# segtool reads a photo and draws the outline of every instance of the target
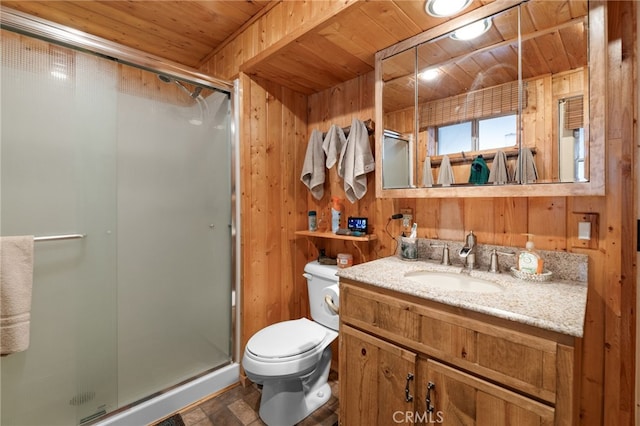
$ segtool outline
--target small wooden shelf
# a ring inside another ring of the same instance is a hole
[[[331,232],[327,232],[311,231],[305,230],[303,231],[295,231],[295,234],[309,237],[313,237],[331,239],[341,240],[356,241],[366,242],[376,240],[377,236],[374,234],[369,234],[362,236],[341,235],[335,234]]]
[[[369,234],[362,236],[340,235],[329,232],[311,231],[305,230],[303,231],[295,231],[296,235],[304,236],[311,242],[308,238],[320,238],[338,240],[351,241],[353,246],[357,251],[359,255],[362,262],[366,262],[366,257],[357,243],[358,242],[367,242],[378,239],[375,234]],[[316,246],[316,252],[320,253]]]

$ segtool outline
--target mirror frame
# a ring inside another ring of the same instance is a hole
[[[475,186],[427,188],[420,187],[383,189],[382,145],[384,129],[382,61],[387,58],[440,36],[475,21],[494,15],[514,6],[514,3],[497,1],[450,20],[420,34],[376,53],[375,62],[375,119],[378,124],[375,129],[376,197],[381,198],[445,198],[468,197],[537,197],[605,195],[605,157],[606,69],[606,47],[607,43],[605,13],[606,5],[599,1],[589,0],[588,5],[589,22],[588,26],[589,88],[589,182],[545,183],[537,183],[506,185],[479,185]]]

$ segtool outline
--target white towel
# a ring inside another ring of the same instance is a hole
[[[438,178],[438,184],[441,184],[443,186],[449,186],[455,183],[455,181],[449,158],[446,154],[442,158],[439,171]]]
[[[33,256],[34,236],[16,236],[0,238],[0,355],[6,355],[25,350],[29,347],[30,331],[30,319],[33,273]]]
[[[424,187],[432,187],[433,185],[433,177],[431,165],[431,161],[429,156],[427,156],[423,164],[423,168],[422,185]]]
[[[499,150],[496,153],[492,163],[490,172],[488,182],[496,184],[505,184],[509,181],[509,177],[507,165],[507,160],[506,155],[503,151]]]
[[[526,183],[531,183],[536,181],[538,177],[538,174],[533,155],[530,149],[526,147],[521,148],[515,170],[515,180],[519,182]],[[522,171],[520,168],[522,165]]]
[[[347,199],[352,203],[361,198],[367,193],[367,180],[366,173],[373,171],[375,167],[374,157],[371,150],[368,132],[364,123],[357,119],[353,119],[351,127],[347,141],[343,148],[338,167],[341,168],[341,162],[344,168],[344,188]]]
[[[343,146],[346,144],[347,140],[342,128],[336,125],[332,125],[324,138],[322,145],[323,150],[326,156],[326,168],[329,169],[335,165],[341,154]],[[338,168],[337,172],[340,177],[343,177],[344,173],[343,169]]]
[[[323,141],[321,132],[317,130],[313,130],[309,140],[300,179],[309,189],[313,197],[317,200],[322,199],[324,192],[325,170],[325,163],[324,152],[322,147]]]

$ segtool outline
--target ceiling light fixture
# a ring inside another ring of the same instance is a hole
[[[490,18],[484,19],[465,26],[453,32],[450,37],[455,40],[465,41],[474,39],[487,32],[491,28],[492,24]]]
[[[439,70],[435,68],[431,68],[421,72],[418,75],[421,80],[426,81],[431,81],[437,78],[440,74]]]
[[[425,6],[425,10],[429,15],[440,18],[452,16],[460,12],[469,6],[472,2],[472,0],[427,0]]]

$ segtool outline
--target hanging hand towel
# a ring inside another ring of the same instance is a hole
[[[474,160],[471,165],[470,177],[468,182],[475,184],[486,184],[488,180],[489,174],[489,170],[487,165],[482,155],[478,155]]]
[[[362,198],[367,192],[367,180],[366,173],[373,171],[375,167],[374,157],[371,150],[368,132],[364,123],[358,119],[353,119],[347,142],[343,147],[341,158],[341,163],[339,160],[339,169],[342,162],[344,169],[344,188],[347,199],[353,203],[357,200]]]
[[[337,163],[343,147],[346,143],[347,139],[342,128],[336,125],[332,125],[326,135],[323,141],[322,146],[324,153],[326,156],[326,168],[329,169]],[[338,167],[338,176],[343,177],[344,171]]]
[[[325,161],[324,152],[322,148],[323,141],[321,132],[317,130],[313,130],[309,140],[305,157],[301,176],[301,180],[309,189],[313,197],[317,200],[322,199],[324,192],[325,170]]]
[[[443,186],[449,186],[455,183],[455,181],[449,158],[446,154],[442,158],[439,171],[438,178],[438,184],[441,184]]]
[[[423,168],[422,185],[424,187],[432,187],[433,185],[433,177],[431,165],[431,161],[429,156],[427,156],[423,164]]]
[[[536,181],[538,177],[538,174],[533,155],[530,149],[526,147],[521,148],[519,157],[516,165],[515,174],[515,180],[519,182],[526,183],[531,183]]]
[[[15,237],[0,237],[0,355],[6,355],[25,350],[29,347],[30,329],[30,317],[33,275],[33,254],[34,236],[17,236]]]
[[[496,184],[506,184],[509,180],[506,155],[502,150],[497,151],[492,163],[490,172],[488,182]]]

